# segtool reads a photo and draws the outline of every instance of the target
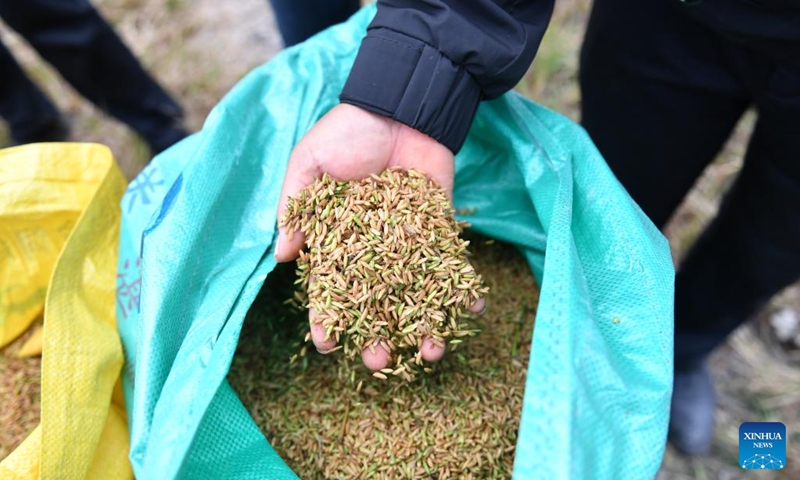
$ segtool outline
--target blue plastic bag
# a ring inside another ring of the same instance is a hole
[[[118,321],[126,352],[126,393],[132,425],[132,461],[137,478],[153,479],[282,479],[297,478],[269,445],[225,379],[246,313],[272,268],[278,197],[291,148],[314,123],[335,104],[375,7],[369,6],[348,21],[286,51],[242,80],[210,114],[201,132],[161,154],[130,186],[124,200],[119,273],[142,279],[139,302],[119,303]],[[481,105],[465,146],[456,158],[455,205],[476,210],[468,219],[476,232],[516,244],[524,252],[541,288],[515,461],[515,479],[552,478],[642,479],[656,476],[665,445],[672,377],[673,268],[667,242],[616,181],[584,131],[569,119],[512,93]]]

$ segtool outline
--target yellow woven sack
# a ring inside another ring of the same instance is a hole
[[[120,218],[119,203],[126,183],[108,148],[100,145],[63,143],[29,145],[0,151],[0,341],[0,346],[7,344],[25,330],[44,307],[44,329],[42,343],[41,423],[20,446],[0,464],[0,479],[129,479],[133,477],[128,459],[129,441],[123,400],[118,385],[123,360],[121,344],[115,327],[115,295],[117,252]]]

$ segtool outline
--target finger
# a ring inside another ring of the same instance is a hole
[[[432,339],[428,337],[423,337],[421,345],[419,350],[423,360],[430,362],[437,362],[443,357],[445,352],[445,348],[434,343]]]
[[[367,347],[362,350],[362,361],[367,368],[373,371],[377,371],[387,367],[390,360],[390,351],[385,347],[384,342],[381,342],[373,348]]]
[[[326,338],[326,334],[325,329],[322,324],[317,321],[318,317],[314,309],[309,309],[309,318],[311,334],[311,338],[314,345],[319,352],[324,354],[326,353],[336,346],[336,340],[332,334],[330,338]]]
[[[474,303],[468,308],[469,311],[476,314],[483,314],[486,309],[486,303],[485,298],[481,297]]]
[[[296,146],[291,155],[285,175],[278,206],[278,219],[282,218],[289,198],[294,197],[304,188],[314,182],[320,173],[314,161],[305,144],[301,142]],[[289,234],[283,226],[279,230],[278,240],[274,254],[277,261],[282,262],[293,260],[297,257],[305,242],[305,236],[299,232],[293,232],[289,240]]]

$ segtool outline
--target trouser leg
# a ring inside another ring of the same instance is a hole
[[[184,135],[179,123],[182,113],[181,108],[142,67],[109,25],[86,0],[0,0],[0,16],[32,45],[43,58],[55,67],[68,82],[85,97],[138,132],[158,152]]]
[[[273,8],[278,26],[286,46],[292,46],[335,24],[340,23],[346,20],[360,8],[360,0],[270,0]]]
[[[663,2],[630,2],[623,0],[597,0],[594,4],[581,54],[580,75],[582,98],[582,122],[614,173],[633,198],[658,227],[663,227],[703,170],[715,157],[749,103],[749,97],[733,74],[720,59],[726,55],[724,45],[718,38],[688,20]]]
[[[0,96],[0,116],[8,122],[11,137],[14,143],[22,144],[38,140],[40,132],[48,126],[61,121],[60,114],[44,94],[26,75],[15,60],[11,52],[0,42]]]
[[[675,358],[677,371],[692,371],[702,364],[704,358],[736,328],[768,301],[771,296],[800,277],[800,140],[796,123],[800,115],[800,73],[768,65],[768,61],[723,40],[717,34],[695,24],[661,2],[647,2],[625,7],[617,0],[598,0],[591,18],[581,58],[584,125],[618,178],[656,225],[663,227],[708,163],[713,160],[744,109],[754,101],[759,111],[759,120],[749,146],[744,168],[713,222],[689,252],[676,277]],[[766,70],[776,70],[773,75],[763,75]]]
[[[769,85],[771,79],[789,74],[778,69],[760,90],[756,98],[759,117],[748,147],[743,169],[711,225],[702,235],[684,262],[676,280],[676,368],[689,369],[698,364],[736,328],[764,306],[775,294],[800,278],[800,131],[796,120],[800,117],[800,72],[794,75],[794,90],[784,94]]]
[[[581,56],[581,78],[584,124],[618,178],[653,221],[662,228],[709,162],[713,160],[745,108],[755,101],[760,115],[740,176],[724,201],[719,213],[686,257],[676,277],[675,302],[675,373],[670,415],[669,438],[678,450],[691,454],[705,453],[711,444],[715,403],[712,380],[705,358],[727,335],[760,308],[771,296],[800,276],[800,149],[796,120],[800,114],[800,77],[779,69],[771,76],[762,75],[771,68],[765,59],[728,42],[670,8],[668,2],[626,2],[619,0],[596,0]]]

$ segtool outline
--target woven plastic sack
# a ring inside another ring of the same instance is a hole
[[[274,265],[277,199],[292,146],[335,103],[375,7],[367,7],[349,21],[284,52],[243,79],[211,113],[201,132],[160,155],[131,187],[122,202],[124,210],[120,269],[141,269],[140,312],[132,302],[120,324],[132,373],[132,460],[137,477],[151,479],[281,479],[296,478],[263,437],[226,380],[245,314]],[[468,219],[479,233],[516,244],[524,253],[541,287],[513,476],[520,479],[641,479],[655,476],[665,445],[672,374],[673,269],[667,242],[618,184],[583,130],[564,117],[511,93],[481,105],[464,149],[457,155],[454,199],[458,208],[476,208]]]
[[[44,327],[42,345],[41,423],[18,448],[0,463],[0,479],[131,479],[133,473],[128,459],[129,437],[121,390],[114,388],[119,380],[123,361],[121,343],[115,327],[115,271],[120,220],[119,201],[126,183],[107,147],[88,144],[37,144],[0,151],[0,272],[0,291],[4,294],[0,322],[23,322],[6,331],[19,332],[44,305]]]
[[[0,260],[0,343],[0,349],[13,341],[42,313],[47,287],[58,257],[76,221],[96,190],[100,179],[98,170],[86,172],[80,168],[82,160],[72,163],[66,158],[79,158],[73,154],[81,150],[43,146],[4,149],[0,158]]]

